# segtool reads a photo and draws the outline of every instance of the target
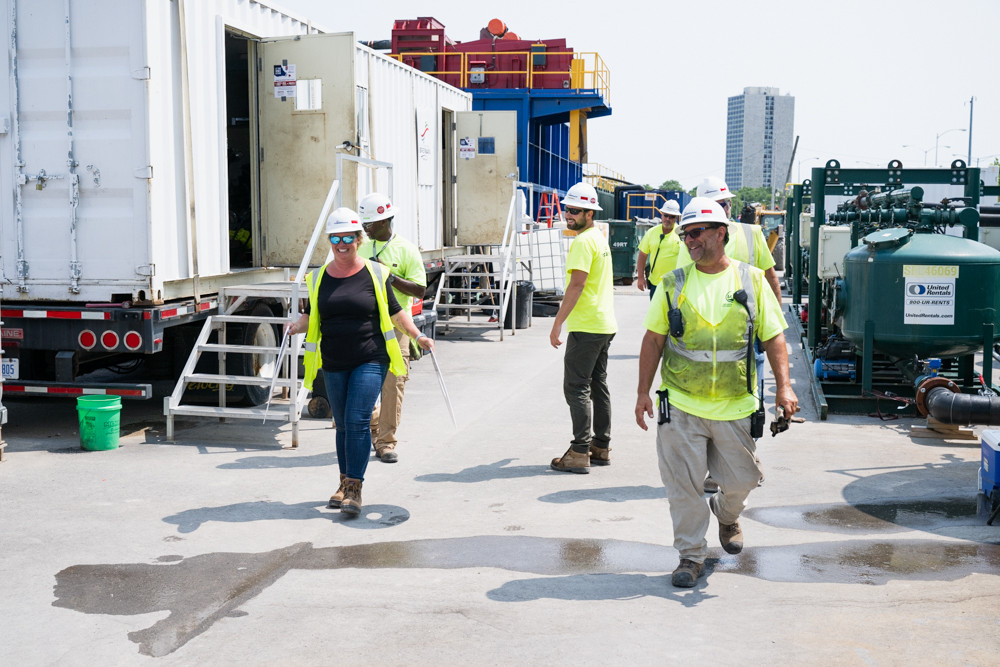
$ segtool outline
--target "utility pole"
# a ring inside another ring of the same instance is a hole
[[[973,115],[973,109],[975,97],[971,96],[969,101],[970,105],[970,116],[968,132],[968,156],[967,165],[971,167],[972,139]]]

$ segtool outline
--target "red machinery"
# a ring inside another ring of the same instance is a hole
[[[520,88],[567,89],[571,87],[570,68],[573,57],[573,49],[567,48],[565,39],[538,40],[522,40],[499,19],[492,19],[486,28],[480,30],[480,39],[468,42],[455,42],[448,38],[441,23],[432,17],[420,17],[416,19],[396,20],[392,31],[391,54],[401,56],[402,62],[436,77],[454,86],[469,89],[505,89]]]

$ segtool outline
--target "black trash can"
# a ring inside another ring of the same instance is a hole
[[[516,281],[515,285],[516,295],[516,306],[515,329],[524,329],[530,327],[533,303],[533,293],[535,288],[532,282],[528,281]],[[510,328],[511,324],[511,316],[512,302],[508,300],[504,321],[504,328]]]

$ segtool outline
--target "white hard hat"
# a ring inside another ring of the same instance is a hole
[[[685,208],[679,224],[681,229],[687,226],[700,223],[710,223],[727,224],[728,221],[725,213],[721,206],[715,201],[709,198],[703,197],[694,197]]]
[[[362,232],[363,231],[358,214],[354,211],[346,207],[340,207],[333,211],[327,218],[325,231],[327,234],[340,233]]]
[[[681,213],[679,205],[676,200],[668,200],[658,209],[662,215],[680,216]]]
[[[366,195],[359,203],[359,212],[362,223],[373,223],[393,217],[396,212],[387,196],[377,192]]]
[[[588,183],[581,182],[570,187],[561,203],[563,208],[569,207],[586,209],[598,211],[604,210],[598,203],[596,189]]]
[[[720,177],[709,177],[698,186],[696,193],[698,197],[704,197],[716,201],[733,198],[734,194],[729,189],[725,182]]]

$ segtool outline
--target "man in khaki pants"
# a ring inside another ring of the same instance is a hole
[[[655,415],[650,390],[658,366],[660,374],[656,445],[661,476],[665,486],[679,562],[670,579],[675,587],[693,588],[702,574],[708,551],[706,535],[712,513],[718,521],[720,545],[727,554],[740,554],[744,545],[739,519],[751,491],[759,485],[762,474],[754,440],[763,426],[763,397],[755,394],[753,336],[761,338],[775,379],[775,405],[789,418],[798,410],[798,401],[790,382],[784,330],[785,318],[762,270],[727,257],[724,249],[729,236],[728,217],[714,200],[696,196],[683,211],[678,234],[694,262],[665,275],[650,304],[645,321],[646,330],[640,350],[638,391],[635,412],[637,424],[646,431],[646,418]],[[709,473],[720,485],[706,503],[702,486]]]
[[[419,250],[411,243],[392,231],[392,221],[396,211],[388,197],[380,193],[371,193],[361,200],[358,211],[365,232],[369,238],[361,246],[358,251],[360,257],[386,265],[390,272],[390,282],[400,305],[409,312],[415,299],[423,299],[426,286],[426,276]],[[396,431],[400,422],[404,390],[408,375],[396,376],[390,371],[387,375],[382,388],[381,406],[376,408],[372,416],[373,445],[379,460],[389,463],[398,461]],[[408,372],[410,363],[410,339],[396,327],[396,335]]]

